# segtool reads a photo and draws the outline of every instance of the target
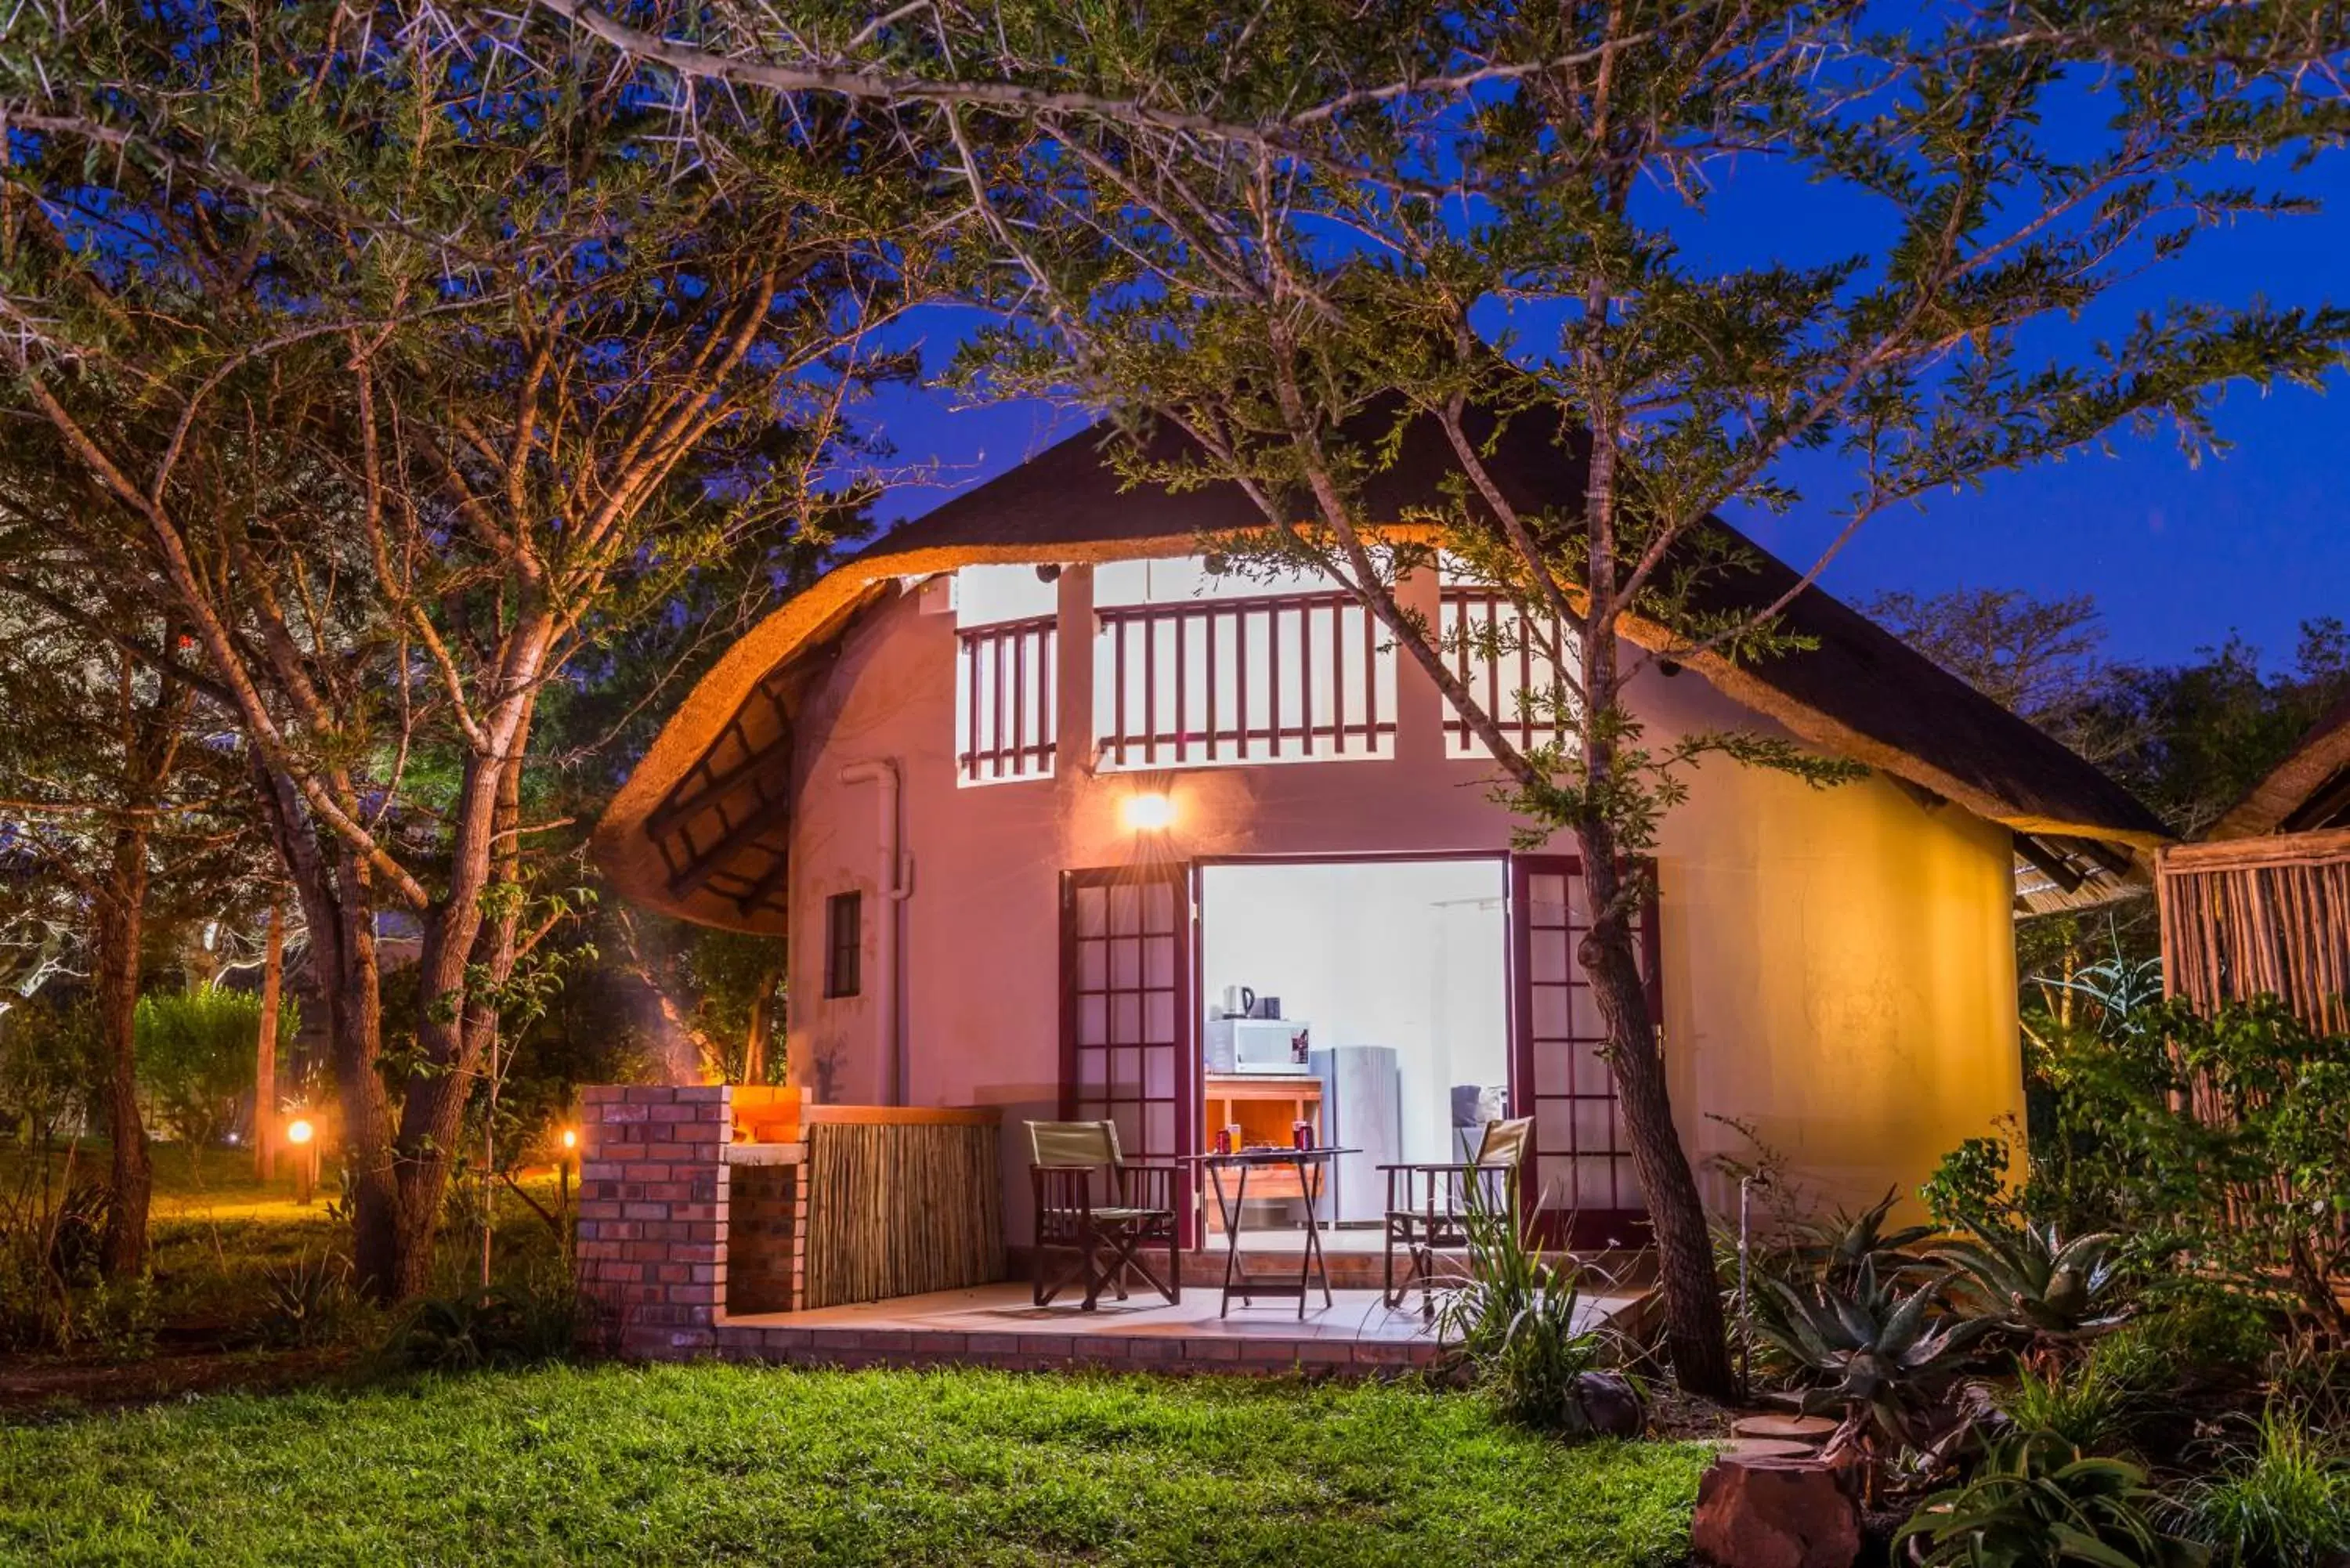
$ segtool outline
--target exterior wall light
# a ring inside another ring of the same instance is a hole
[[[1139,792],[1127,795],[1120,804],[1120,816],[1127,827],[1137,832],[1162,831],[1171,826],[1175,815],[1174,803],[1167,794],[1157,792]]]

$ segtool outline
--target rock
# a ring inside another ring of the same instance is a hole
[[[1783,1441],[1804,1442],[1815,1448],[1824,1444],[1838,1428],[1839,1423],[1827,1417],[1777,1414],[1762,1414],[1741,1417],[1733,1422],[1731,1431],[1735,1437]]]
[[[1639,1436],[1645,1427],[1645,1409],[1638,1392],[1627,1379],[1617,1374],[1606,1372],[1585,1372],[1577,1377],[1577,1394],[1593,1435],[1629,1439]]]
[[[1724,1457],[1717,1460],[1702,1478],[1692,1526],[1692,1546],[1699,1562],[1718,1568],[1852,1568],[1862,1545],[1857,1470],[1851,1467],[1830,1467],[1814,1459]]]

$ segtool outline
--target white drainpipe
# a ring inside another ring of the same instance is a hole
[[[907,1075],[899,1017],[899,915],[898,907],[911,895],[910,857],[902,854],[899,809],[900,781],[895,760],[880,759],[845,765],[837,777],[844,786],[869,783],[879,785],[878,887],[879,903],[876,949],[877,1034],[887,1067],[886,1103],[894,1106],[905,1104]]]

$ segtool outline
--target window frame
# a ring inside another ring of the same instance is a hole
[[[827,895],[825,901],[825,929],[823,996],[827,1001],[850,999],[861,995],[863,938],[862,888],[851,888]]]

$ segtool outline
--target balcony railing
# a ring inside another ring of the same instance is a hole
[[[1440,591],[1439,637],[1456,674],[1478,704],[1516,746],[1566,745],[1573,738],[1551,696],[1564,686],[1556,662],[1520,631],[1522,610],[1509,596],[1495,589],[1468,585],[1446,585]],[[1486,754],[1487,748],[1461,714],[1447,708],[1447,754],[1457,758]],[[1564,655],[1575,647],[1571,633],[1560,628],[1549,635]]]
[[[1118,606],[1099,608],[1096,704],[1100,766],[1114,770],[1391,756],[1396,728],[1393,658],[1368,613],[1346,593],[1326,592],[1251,598]]]
[[[1056,696],[1054,675],[1057,629],[1055,617],[1044,617],[959,629],[958,711],[960,781],[965,785],[1047,776],[1053,772],[1056,736]]]

